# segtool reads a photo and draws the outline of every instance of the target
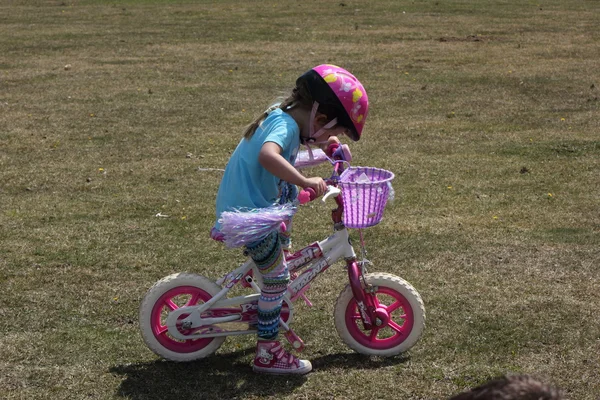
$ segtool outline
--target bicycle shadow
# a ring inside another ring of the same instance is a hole
[[[336,354],[330,354],[319,357],[313,358],[311,360],[314,372],[321,371],[326,371],[330,369],[350,369],[361,370],[376,369],[405,363],[409,361],[410,357],[402,354],[397,356],[389,357],[368,356],[355,353],[340,353]]]
[[[117,395],[134,400],[162,400],[167,398],[210,399],[240,399],[259,396],[281,396],[291,393],[298,387],[302,386],[311,375],[298,376],[288,375],[284,376],[257,374],[252,371],[250,364],[255,348],[250,347],[232,353],[222,354],[198,361],[186,363],[177,363],[160,360],[135,364],[118,365],[110,368],[109,372],[116,375],[121,375],[125,377],[118,388]],[[354,353],[342,353],[338,354],[330,354],[310,359],[315,373],[335,369],[374,369],[406,362],[410,358],[402,356],[386,358],[364,356]]]

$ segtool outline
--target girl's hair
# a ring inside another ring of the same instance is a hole
[[[274,108],[279,108],[285,111],[286,110],[298,106],[310,109],[312,106],[314,101],[308,89],[305,84],[300,84],[293,89],[291,94],[286,98],[277,106]],[[244,128],[244,138],[248,140],[253,136],[256,130],[265,119],[273,108],[269,108],[261,114],[251,123]],[[321,104],[320,103],[318,111],[326,115],[329,120],[331,120],[336,117],[337,112],[333,107]]]

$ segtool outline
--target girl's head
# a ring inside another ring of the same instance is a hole
[[[310,125],[309,141],[323,136],[323,129],[330,129],[336,133],[343,132],[353,140],[358,141],[361,136],[368,112],[368,96],[362,84],[349,72],[342,68],[332,65],[319,65],[306,72],[297,79],[296,86],[293,90],[291,95],[280,104],[279,108],[286,110],[299,107],[309,110],[310,114],[309,127]],[[248,140],[262,121],[268,114],[268,110],[247,127],[244,135]],[[319,128],[315,134],[314,130],[315,125]]]
[[[305,86],[312,101],[311,107],[316,107],[316,111],[326,115],[330,122],[335,118],[338,125],[347,129],[347,134],[353,141],[358,141],[361,136],[368,112],[368,97],[365,89],[358,79],[345,69],[332,65],[325,64],[313,68],[298,78],[296,83],[297,87]]]

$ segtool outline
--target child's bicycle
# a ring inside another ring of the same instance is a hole
[[[381,218],[394,175],[389,171],[366,167],[351,167],[337,175],[347,162],[331,161],[336,171],[328,181],[328,190],[322,199],[334,198],[338,207],[332,211],[333,235],[286,256],[291,278],[282,308],[280,324],[285,337],[297,351],[303,350],[304,344],[290,327],[293,317],[295,300],[301,298],[310,306],[306,293],[311,281],[339,260],[344,260],[349,282],[338,296],[334,310],[335,327],[343,342],[357,352],[368,355],[391,356],[407,351],[419,340],[425,325],[425,309],[420,295],[409,283],[397,276],[386,273],[366,273],[367,262],[361,233],[362,260],[358,259],[350,240],[348,228],[363,228],[377,224]],[[227,336],[256,334],[258,300],[260,295],[261,275],[250,257],[244,264],[216,281],[192,273],[178,273],[165,277],[153,285],[143,299],[139,313],[141,333],[147,346],[158,355],[172,361],[191,361],[211,355],[221,346]],[[230,298],[226,297],[232,287],[238,283],[255,293]],[[283,216],[277,223],[285,227]],[[307,196],[308,192],[302,192],[299,198]]]

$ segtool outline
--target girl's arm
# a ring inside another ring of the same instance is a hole
[[[327,189],[326,185],[323,179],[319,177],[309,178],[305,177],[288,162],[281,154],[282,149],[279,145],[273,142],[266,142],[261,148],[258,159],[261,166],[275,176],[285,181],[303,188],[312,187],[315,191],[317,196],[321,196]]]

